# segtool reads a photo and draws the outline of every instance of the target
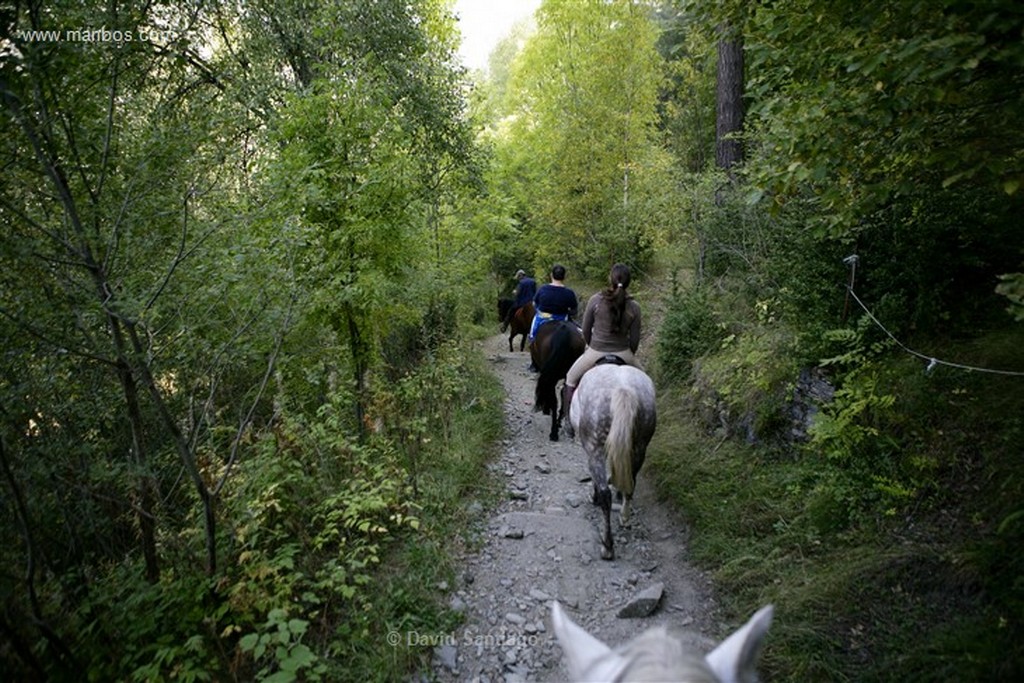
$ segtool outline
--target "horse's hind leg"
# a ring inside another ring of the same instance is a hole
[[[627,494],[623,496],[622,506],[620,510],[620,526],[628,528],[631,522],[631,515],[632,511],[631,508],[632,496]]]
[[[603,522],[601,558],[609,561],[614,559],[614,543],[611,528],[610,518],[611,516],[611,493],[607,487],[595,493],[595,497],[602,510]]]

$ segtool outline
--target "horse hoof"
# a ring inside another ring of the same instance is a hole
[[[550,434],[549,436],[549,440],[553,442],[558,442],[560,437],[556,434]]]
[[[614,550],[606,547],[602,547],[601,555],[601,559],[608,561],[614,560]]]

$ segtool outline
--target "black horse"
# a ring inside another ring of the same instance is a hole
[[[582,334],[578,327],[572,321],[556,321],[541,324],[530,346],[531,357],[535,366],[539,371],[535,392],[535,409],[551,415],[552,421],[549,437],[551,441],[558,441],[560,421],[564,416],[565,405],[559,406],[557,386],[560,381],[564,380],[573,363],[582,355],[586,347]]]

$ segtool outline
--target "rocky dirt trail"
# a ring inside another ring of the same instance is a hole
[[[551,601],[559,600],[573,619],[610,645],[622,644],[652,625],[664,624],[698,648],[709,649],[716,626],[710,583],[686,561],[686,530],[677,516],[658,502],[644,470],[639,474],[631,528],[620,529],[616,512],[613,518],[616,558],[611,562],[600,560],[599,511],[591,502],[591,485],[582,448],[575,440],[548,441],[550,418],[532,411],[535,375],[527,371],[528,353],[508,353],[507,336],[499,335],[485,341],[485,351],[506,390],[505,408],[508,431],[500,458],[489,465],[507,486],[507,495],[494,509],[484,511],[478,503],[470,503],[480,516],[482,538],[475,551],[463,559],[450,605],[465,614],[464,626],[435,644],[432,671],[434,680],[491,683],[519,681],[567,681],[562,652],[549,626]],[[662,594],[650,615],[628,618],[619,615],[625,609],[645,614],[654,600],[645,603],[643,597]]]

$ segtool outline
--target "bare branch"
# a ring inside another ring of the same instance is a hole
[[[150,309],[165,289],[177,267],[184,259],[185,249],[188,231],[188,203],[194,191],[190,189],[183,202],[183,210],[181,234],[177,253],[158,288],[151,296],[143,308],[143,311],[149,311]]]
[[[213,490],[213,495],[217,497],[225,484],[236,461],[240,444],[251,423],[258,405],[273,374],[277,358],[285,336],[290,325],[296,297],[293,295],[290,300],[285,319],[275,341],[274,347],[268,360],[266,370],[258,390],[245,417],[241,422],[232,443],[230,454],[223,473]]]
[[[0,315],[10,320],[18,327],[33,337],[41,341],[55,350],[64,351],[72,355],[104,364],[115,368],[117,364],[114,360],[85,351],[68,347],[66,344],[62,344],[50,338],[38,329],[20,319],[6,308],[0,307]]]

